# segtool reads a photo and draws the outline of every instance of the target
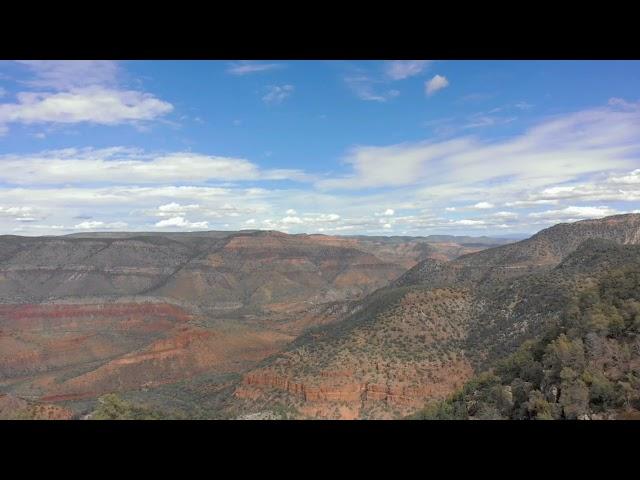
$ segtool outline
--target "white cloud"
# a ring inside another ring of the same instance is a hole
[[[460,219],[462,220],[456,220],[451,222],[454,224],[466,226],[472,226],[485,225],[485,222],[482,220],[464,219]]]
[[[316,184],[322,188],[353,188],[387,186],[398,186],[412,184],[424,178],[426,171],[425,167],[428,163],[453,154],[466,151],[469,147],[469,141],[465,139],[437,143],[431,142],[422,142],[418,144],[402,144],[385,147],[374,147],[362,146],[353,148],[346,157],[345,162],[352,165],[355,174],[350,177],[321,180]]]
[[[208,229],[208,222],[204,221],[198,222],[191,222],[187,220],[181,216],[176,216],[178,217],[173,217],[160,221],[155,224],[156,227],[161,228],[175,227],[183,229]]]
[[[197,210],[201,208],[198,204],[182,205],[174,202],[170,202],[172,203],[165,204],[158,207],[156,215],[161,217],[170,216],[174,216],[178,214],[183,214],[187,212]]]
[[[284,224],[302,224],[303,220],[300,218],[296,216],[288,216],[284,218],[280,221]]]
[[[0,155],[3,167],[0,171],[0,181],[13,184],[24,185],[67,183],[79,184],[89,182],[131,184],[175,183],[187,181],[200,183],[209,180],[275,180],[288,179],[301,181],[309,179],[300,171],[280,169],[262,171],[254,164],[246,159],[214,156],[185,152],[168,153],[155,155],[138,150],[118,147],[103,149],[70,149],[46,151],[31,155]]]
[[[100,221],[84,221],[74,226],[73,229],[88,230],[93,230],[116,229],[123,229],[127,228],[128,224],[124,222],[117,222],[107,223]]]
[[[640,169],[636,169],[628,174],[619,176],[612,176],[608,181],[615,184],[630,184],[628,185],[640,184]]]
[[[344,161],[353,167],[350,175],[323,179],[317,182],[318,187],[326,189],[406,186],[421,184],[430,195],[456,191],[469,193],[473,184],[479,192],[487,189],[479,187],[489,181],[492,189],[515,190],[531,189],[574,180],[580,176],[637,167],[640,161],[640,111],[620,111],[606,107],[582,111],[548,118],[521,134],[504,140],[484,142],[475,137],[467,136],[439,141],[429,141],[382,146],[357,146],[350,151]]]
[[[606,204],[610,201],[640,202],[640,115],[640,111],[618,105],[549,117],[524,133],[504,139],[485,141],[473,136],[382,146],[356,146],[346,154],[347,175],[338,176],[329,173],[312,176],[296,170],[266,170],[246,159],[187,152],[153,152],[120,147],[101,149],[69,149],[27,154],[0,154],[0,206],[26,209],[0,213],[0,231],[33,234],[92,229],[115,229],[145,231],[155,228],[180,230],[261,228],[299,233],[354,234],[392,234],[467,233],[480,232],[489,235],[497,231],[530,232],[552,223],[639,209],[640,203],[624,206]],[[315,189],[303,184],[260,184],[247,187],[245,181],[256,182],[275,179],[287,179],[314,183]],[[463,219],[450,218],[448,212],[465,212]],[[491,204],[492,208],[477,208],[482,203]],[[126,220],[127,228],[113,226]],[[518,208],[519,215],[508,210]]]
[[[336,214],[304,214],[302,218],[298,216],[292,216],[290,215],[285,217],[279,222],[275,222],[269,221],[272,227],[284,226],[287,227],[291,225],[312,225],[320,223],[331,223],[339,220],[340,216]]]
[[[518,218],[518,214],[513,212],[505,211],[500,211],[490,215],[495,218],[499,218],[505,220],[515,220]]]
[[[436,75],[425,83],[425,90],[427,95],[432,95],[438,91],[445,88],[449,86],[449,82],[446,77],[440,75]]]
[[[0,86],[0,98],[4,97],[6,94],[6,89],[4,89],[4,88]]]
[[[20,82],[24,85],[38,90],[35,91],[22,91],[16,94],[15,103],[0,103],[0,135],[8,130],[8,125],[15,123],[27,125],[47,123],[60,124],[87,123],[105,125],[130,124],[141,130],[148,128],[141,122],[147,122],[167,114],[173,110],[173,106],[149,93],[119,87],[120,68],[115,61],[71,61],[29,60],[17,62],[30,70],[32,77]]]
[[[314,232],[336,231],[343,229],[344,225],[339,225],[342,219],[340,215],[332,213],[305,213],[301,216],[295,216],[289,215],[279,220],[274,220],[270,218],[262,220],[263,227],[270,230],[278,230],[288,232],[293,229],[299,232]]]
[[[115,86],[119,72],[118,64],[113,61],[95,60],[27,60],[17,62],[29,68],[35,78],[25,82],[28,86],[43,88],[51,88],[59,90],[68,90],[81,87],[98,85],[105,86]]]
[[[638,110],[640,107],[640,102],[629,102],[621,98],[614,97],[609,99],[608,104],[610,106],[618,108],[625,110]]]
[[[515,103],[513,106],[518,109],[523,110],[528,110],[534,107],[535,106],[524,101],[522,101]]]
[[[12,207],[8,207],[0,206],[0,216],[18,216],[33,213],[33,208],[28,206]]]
[[[510,207],[526,208],[539,205],[556,204],[558,203],[558,200],[517,200],[519,201],[507,202],[506,201],[505,206]]]
[[[560,201],[565,200],[590,201],[635,201],[640,200],[640,170],[635,170],[631,172],[619,174],[615,173],[607,176],[594,179],[589,182],[574,183],[569,185],[562,185],[544,188],[541,191],[530,194],[530,200],[522,202],[526,205],[531,204],[556,204]]]
[[[489,209],[494,208],[494,205],[491,203],[483,201],[484,202],[479,202],[473,205],[471,208],[476,209]]]
[[[169,112],[173,109],[172,105],[157,98],[150,94],[141,92],[109,89],[93,86],[55,93],[23,92],[17,94],[17,103],[10,103],[0,104],[0,125],[6,125],[12,123],[32,124],[45,123],[76,123],[83,122],[108,125],[152,120]]]
[[[195,210],[199,208],[199,205],[195,204],[189,205],[181,205],[177,203],[173,202],[171,203],[159,206],[158,209],[160,212],[167,213],[182,213],[191,210]]]
[[[600,206],[596,207],[592,206],[570,206],[565,208],[561,209],[530,213],[528,217],[558,221],[569,221],[575,219],[599,218],[620,213],[612,208],[605,206]]]
[[[280,104],[287,98],[291,96],[294,90],[294,85],[283,85],[281,86],[271,86],[267,87],[267,93],[261,98],[265,103],[269,105],[276,105]]]
[[[402,60],[398,61],[387,61],[385,70],[387,76],[394,80],[401,80],[419,74],[429,65],[430,61],[424,60]]]
[[[278,63],[263,63],[248,61],[241,61],[237,62],[232,62],[227,69],[226,72],[233,75],[241,76],[249,74],[268,71],[276,69],[283,67],[283,65]]]
[[[329,223],[338,221],[341,217],[337,214],[332,213],[328,214],[304,214],[304,221],[308,223]]]
[[[390,208],[387,208],[387,209],[381,212],[377,212],[373,215],[378,216],[392,216],[395,214],[395,210]]]

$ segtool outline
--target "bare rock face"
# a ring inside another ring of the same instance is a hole
[[[235,390],[235,396],[240,399],[247,400],[249,405],[253,402],[269,404],[269,394],[274,391],[286,392],[286,399],[297,408],[303,418],[349,419],[362,418],[394,418],[399,414],[405,415],[422,407],[426,402],[444,398],[462,385],[463,381],[471,376],[473,370],[463,362],[442,368],[427,381],[411,371],[410,366],[404,373],[403,380],[394,380],[382,375],[376,380],[362,383],[358,371],[347,373],[321,372],[320,378],[308,379],[309,383],[281,376],[276,373],[265,371],[252,372],[244,376],[242,384]]]

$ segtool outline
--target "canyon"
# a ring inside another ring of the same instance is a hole
[[[525,345],[571,330],[561,326],[584,293],[614,276],[622,283],[640,267],[640,214],[628,214],[552,226],[522,241],[476,237],[346,237],[315,235],[290,235],[272,231],[88,234],[59,237],[0,237],[0,414],[5,418],[88,418],[105,394],[117,393],[134,405],[142,405],[172,418],[398,419],[446,402],[475,383],[478,375],[493,371]],[[603,375],[622,386],[633,383],[640,350],[634,327],[634,286],[618,289],[626,296],[610,307],[600,307],[608,315],[618,307],[629,320],[623,337],[584,340],[615,352],[594,357],[585,381]],[[553,401],[554,416],[573,415],[571,408],[560,406],[559,383],[540,386]],[[513,387],[503,386],[505,396]]]
[[[276,354],[305,331],[340,320],[363,297],[388,284],[425,258],[448,259],[507,242],[501,239],[441,237],[335,237],[320,235],[291,235],[268,231],[246,231],[238,232],[77,234],[58,237],[0,236],[0,393],[14,397],[24,411],[24,401],[59,406],[79,416],[102,395],[114,392],[146,392],[209,375],[239,375],[269,356]]]

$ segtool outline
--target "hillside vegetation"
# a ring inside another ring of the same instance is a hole
[[[415,414],[412,418],[425,419],[576,419],[603,418],[640,418],[640,261],[626,267],[609,271],[595,282],[573,292],[558,322],[550,324],[539,338],[523,342],[517,350],[465,384],[463,388],[445,401],[433,405]],[[635,248],[636,258],[640,258],[640,252]]]

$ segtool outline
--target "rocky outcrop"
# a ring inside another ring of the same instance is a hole
[[[442,390],[440,385],[400,385],[368,383],[359,383],[356,378],[351,377],[346,381],[335,382],[327,373],[322,375],[329,378],[325,383],[307,384],[274,374],[261,372],[249,374],[244,377],[242,386],[237,389],[235,394],[239,398],[256,398],[257,392],[250,387],[279,389],[297,397],[306,402],[343,402],[348,403],[383,402],[389,405],[404,406],[422,405],[425,399],[430,397]]]
[[[396,381],[389,378],[389,372],[382,370],[374,377],[367,379],[355,372],[345,371],[324,371],[315,376],[295,378],[268,370],[258,370],[246,374],[234,393],[236,398],[249,401],[249,405],[263,406],[272,391],[286,392],[291,398],[291,403],[297,406],[300,412],[305,412],[310,418],[360,418],[368,416],[367,411],[376,410],[382,417],[393,418],[391,411],[407,413],[418,409],[428,401],[442,399],[460,387],[464,381],[472,375],[473,371],[466,362],[454,362],[450,365],[442,367],[437,374],[428,379],[421,377],[411,377],[411,368],[407,369],[407,377],[402,381]]]

